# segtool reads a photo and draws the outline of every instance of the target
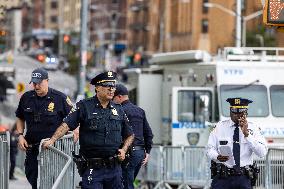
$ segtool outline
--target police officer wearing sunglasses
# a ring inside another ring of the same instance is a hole
[[[134,137],[132,129],[126,116],[121,106],[114,103],[112,100],[115,91],[116,77],[116,72],[109,71],[100,74],[91,80],[91,84],[95,85],[96,95],[93,97],[79,101],[76,105],[76,109],[72,109],[69,115],[65,118],[63,122],[51,138],[51,139],[43,144],[44,148],[45,148],[52,144],[65,133],[69,130],[75,130],[80,123],[79,136],[80,151],[79,155],[73,157],[78,167],[79,173],[82,177],[82,188],[95,189],[108,189],[113,188],[118,189],[122,189],[122,172],[120,163],[125,159],[125,153],[133,141]]]
[[[253,164],[253,153],[260,157],[264,157],[267,152],[267,147],[266,142],[260,131],[259,127],[252,123],[247,121],[247,116],[248,104],[252,103],[251,100],[243,98],[228,98],[227,100],[230,104],[230,119],[218,122],[215,128],[210,134],[207,147],[207,155],[211,160],[211,175],[212,179],[211,189],[251,189],[255,182],[259,171],[255,164]]]

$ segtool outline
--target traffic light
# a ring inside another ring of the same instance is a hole
[[[137,64],[141,64],[141,61],[142,57],[140,53],[135,53],[133,59],[134,63]]]
[[[68,43],[70,40],[70,36],[68,35],[64,35],[63,39],[64,43]]]
[[[46,55],[40,54],[37,56],[37,60],[42,63],[43,63],[46,57],[44,56]]]
[[[263,11],[263,21],[265,25],[272,26],[283,27],[284,25],[284,0],[265,0],[265,3]]]
[[[6,31],[4,30],[0,30],[0,36],[5,36],[6,35]]]

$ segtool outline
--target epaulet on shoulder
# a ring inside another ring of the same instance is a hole
[[[122,108],[122,105],[118,103],[112,102],[112,106],[116,108]]]
[[[51,89],[51,91],[52,93],[60,96],[65,96],[63,97],[67,96],[63,93],[55,89]]]
[[[229,120],[223,120],[218,123],[225,123],[231,121]]]
[[[92,97],[88,98],[86,98],[82,100],[89,101],[90,101],[94,98]],[[82,101],[81,99],[80,101]]]
[[[30,90],[26,92],[25,92],[22,97],[31,97],[33,94],[34,90]]]

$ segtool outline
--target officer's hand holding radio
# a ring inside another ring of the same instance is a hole
[[[243,116],[238,119],[239,123],[239,127],[240,126],[243,133],[246,138],[249,134],[248,129],[248,124],[246,118],[246,114],[243,115]]]

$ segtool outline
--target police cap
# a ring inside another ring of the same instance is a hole
[[[239,113],[247,111],[248,107],[248,104],[254,102],[248,99],[242,98],[228,98],[226,101],[230,103],[230,111],[234,113]]]
[[[104,72],[98,75],[91,80],[91,84],[97,86],[104,86],[109,87],[107,86],[115,87],[116,77],[116,72],[110,71],[106,72]]]
[[[31,79],[30,83],[33,83],[31,82],[38,84],[43,80],[46,79],[48,79],[48,72],[44,69],[42,68],[38,68],[36,69],[32,72]]]
[[[117,84],[116,86],[116,90],[114,94],[114,96],[123,95],[128,95],[129,93],[126,87],[122,84]]]

